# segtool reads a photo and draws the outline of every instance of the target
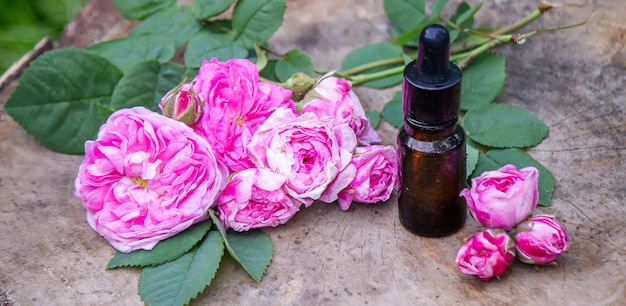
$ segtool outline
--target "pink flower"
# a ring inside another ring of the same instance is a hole
[[[310,112],[314,113],[321,119],[330,118],[335,125],[348,124],[354,131],[361,145],[367,145],[382,141],[374,129],[371,128],[369,120],[366,116],[360,101],[356,95],[351,89],[352,87],[351,83],[345,79],[333,77],[325,77],[320,80],[316,86],[305,99],[306,103],[302,110],[302,113]]]
[[[323,201],[329,203],[337,200],[342,210],[347,210],[353,201],[364,203],[375,203],[388,200],[397,184],[398,164],[398,159],[395,149],[390,146],[375,145],[366,147],[357,147],[350,165],[339,174],[337,178],[326,190],[321,199]]]
[[[515,257],[515,241],[511,239],[505,231],[501,229],[488,229],[474,235],[462,246],[457,255],[456,260],[457,266],[463,274],[475,275],[485,282],[492,278],[501,276],[511,264]]]
[[[80,166],[75,183],[75,194],[82,202],[87,211],[87,220],[90,226],[107,240],[113,247],[122,252],[129,252],[139,249],[150,250],[160,241],[183,231],[193,224],[204,220],[208,217],[207,210],[215,205],[218,194],[224,185],[227,174],[225,167],[218,163],[208,143],[184,124],[140,107],[116,111],[100,129],[96,140],[85,142],[85,157]]]
[[[282,175],[263,169],[252,168],[238,172],[226,186],[218,199],[219,217],[223,225],[228,228],[232,228],[237,231],[246,231],[252,228],[269,227],[275,227],[285,223],[298,212],[300,203],[289,197],[283,188],[287,178]]]
[[[553,261],[561,254],[565,252],[569,246],[569,241],[568,236],[563,226],[556,221],[553,217],[545,215],[533,216],[529,221],[521,223],[516,230],[517,255],[519,260],[525,263],[532,264],[545,264]]]
[[[253,137],[248,148],[250,157],[257,167],[264,168],[288,177],[285,187],[288,193],[308,206],[315,200],[319,199],[326,188],[346,166],[350,163],[352,152],[356,146],[356,138],[353,131],[347,125],[329,126],[328,122],[322,121],[313,113],[307,113],[298,117],[289,109],[279,108],[259,128]]]
[[[291,91],[268,83],[258,82],[258,71],[255,65],[248,60],[238,59],[221,62],[214,58],[209,61],[203,61],[198,74],[193,81],[193,90],[197,93],[204,105],[202,116],[194,127],[195,131],[206,138],[218,155],[231,171],[239,171],[254,166],[250,160],[246,149],[253,135],[261,124],[265,121],[274,110],[280,107],[285,107],[295,112],[295,106],[290,99]]]
[[[180,121],[190,126],[194,125],[198,121],[202,114],[202,103],[196,94],[191,89],[191,84],[181,84],[166,94],[162,99],[158,106],[164,116]]]
[[[538,191],[538,172],[536,168],[532,167],[528,167],[518,170],[512,165],[507,165],[495,171],[486,171],[476,178],[472,179],[471,189],[464,188],[459,195],[464,196],[471,213],[476,220],[486,227],[501,228],[506,230],[510,230],[529,216],[534,208],[536,208],[539,196]]]

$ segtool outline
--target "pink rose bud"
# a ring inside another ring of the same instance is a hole
[[[189,126],[194,125],[199,120],[202,115],[202,103],[198,97],[191,88],[191,84],[180,84],[165,95],[161,101],[159,106],[164,116],[171,118],[184,123]]]
[[[301,72],[296,72],[290,79],[286,81],[286,87],[292,90],[295,101],[300,101],[315,84],[315,79],[305,73]]]
[[[534,208],[536,208],[539,196],[538,189],[538,170],[533,167],[528,167],[518,170],[514,165],[507,165],[495,171],[487,171],[472,180],[470,189],[464,188],[459,195],[465,197],[468,206],[473,217],[484,226],[494,228],[502,228],[506,230],[510,230],[523,221],[528,218]]]
[[[470,275],[475,275],[485,282],[495,277],[501,276],[511,264],[515,257],[515,242],[503,229],[488,229],[472,236],[461,248],[456,258],[456,264],[462,273]]]
[[[565,252],[569,246],[568,236],[562,225],[557,222],[553,217],[545,215],[533,216],[529,221],[521,223],[516,229],[517,256],[520,261],[530,264],[545,264],[553,261],[561,254]]]

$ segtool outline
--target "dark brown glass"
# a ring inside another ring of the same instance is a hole
[[[413,126],[406,124],[400,131],[398,139],[398,152],[400,160],[400,167],[401,185],[398,192],[399,217],[401,224],[411,232],[420,236],[433,237],[443,237],[454,233],[463,227],[466,219],[466,205],[464,199],[458,195],[464,186],[465,170],[465,134],[462,128],[453,120],[445,126],[434,127],[430,126]]]

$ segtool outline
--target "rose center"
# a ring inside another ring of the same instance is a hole
[[[139,185],[142,189],[146,189],[148,185],[148,181],[145,180],[140,178],[132,178],[132,180],[135,184]]]
[[[243,118],[241,117],[237,117],[236,120],[236,122],[239,127],[243,126],[243,125],[245,122]]]

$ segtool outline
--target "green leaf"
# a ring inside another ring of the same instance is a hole
[[[181,66],[170,62],[162,64],[155,61],[147,61],[134,66],[126,73],[117,86],[112,96],[111,107],[116,110],[124,108],[128,108],[136,106],[143,106],[153,111],[158,111],[158,105],[164,95],[181,82],[186,69]]]
[[[528,147],[537,145],[548,135],[548,128],[545,123],[526,110],[503,104],[487,104],[482,106],[473,108],[467,112],[464,118],[464,126],[467,133],[471,139],[485,146],[500,148],[521,147]]]
[[[426,18],[425,7],[425,0],[384,0],[382,5],[387,16],[396,28],[402,33],[415,28]]]
[[[152,14],[162,9],[174,6],[176,4],[176,0],[114,0],[114,4],[116,8],[126,19],[131,20],[139,20],[143,19]]]
[[[227,250],[233,259],[240,264],[249,275],[258,282],[260,282],[273,256],[273,245],[270,237],[262,231],[254,229],[246,232],[236,232],[232,230],[227,231],[224,229],[213,211],[209,209],[209,214],[222,236]]]
[[[314,68],[311,60],[309,56],[305,53],[299,50],[290,50],[285,56],[278,60],[275,67],[275,72],[276,76],[280,82],[285,82],[294,74],[298,72],[303,72],[311,76],[314,72]]]
[[[397,128],[403,127],[404,123],[404,114],[402,108],[402,92],[398,90],[394,95],[390,101],[385,104],[381,113],[381,116],[392,125]]]
[[[98,110],[99,115],[102,122],[106,122],[109,116],[113,114],[115,111],[116,110],[108,106],[98,103],[96,103]]]
[[[104,42],[90,46],[87,49],[96,53],[105,58],[117,66],[120,70],[124,71],[138,63],[150,60],[155,60],[163,63],[169,61],[173,56],[175,52],[174,41],[169,37],[158,34],[150,34],[146,35],[139,35],[135,37],[128,37]]]
[[[402,56],[403,52],[401,47],[385,42],[368,45],[351,51],[344,59],[342,65],[342,70],[346,70],[377,61],[400,57]],[[396,85],[402,82],[402,73],[364,83],[365,86],[375,88],[384,88]],[[375,69],[369,70],[368,73],[371,73],[398,66],[392,64]]]
[[[206,288],[211,282],[215,276],[224,252],[224,245],[221,235],[216,231],[210,231],[202,241],[195,247],[188,252],[174,260],[154,267],[147,267],[142,270],[139,282],[139,293],[143,301],[149,305],[186,305]]]
[[[268,60],[265,66],[259,73],[260,76],[266,79],[271,81],[280,82],[276,75],[275,71],[275,67],[278,61],[279,60],[273,59],[269,60]]]
[[[475,170],[479,160],[479,154],[480,152],[469,143],[472,141],[468,141],[466,145],[466,178],[469,178],[470,176],[474,171]]]
[[[160,242],[150,251],[140,250],[128,253],[117,252],[115,256],[110,260],[106,268],[110,269],[129,266],[137,266],[141,267],[158,265],[175,259],[186,253],[194,247],[207,233],[211,229],[212,222],[210,220],[197,224],[178,234]]]
[[[479,3],[479,4],[468,10],[463,11],[465,12],[459,14],[453,21],[463,29],[468,29],[472,27],[473,25],[473,17],[482,7],[482,2]]]
[[[371,110],[371,111],[366,112],[366,116],[370,122],[370,127],[371,125],[372,129],[376,129],[379,125],[381,115],[379,111],[375,110]]]
[[[196,21],[194,16],[189,11],[189,7],[185,6],[175,6],[159,11],[147,18],[142,22],[140,23],[131,31],[130,36],[134,37],[147,34],[158,34],[170,37],[173,39],[176,47],[180,47],[183,45],[201,29],[201,25]]]
[[[185,65],[192,67],[200,67],[203,60],[215,57],[220,61],[224,61],[235,58],[245,58],[249,52],[238,45],[233,43],[234,37],[230,34],[215,34],[208,31],[201,31],[191,38],[187,46],[184,56]]]
[[[286,5],[286,0],[241,0],[236,3],[233,13],[232,20],[233,33],[238,44],[246,49],[252,49],[255,43],[260,45],[267,41],[276,31],[282,23]]]
[[[84,142],[95,137],[102,122],[100,118],[98,103],[106,106],[110,104],[112,93],[122,74],[116,67],[105,59],[89,51],[81,49],[66,48],[49,51],[45,53],[32,62],[4,107],[5,111],[31,135],[44,146],[56,152],[74,154],[84,154]]]
[[[409,63],[413,61],[413,58],[407,54],[405,53],[402,54],[404,65],[408,65]]]
[[[474,107],[492,102],[502,89],[505,81],[505,61],[503,56],[498,53],[487,53],[477,58],[468,65],[463,71],[463,76],[461,94],[461,109],[468,110]]]
[[[435,17],[439,18],[441,14],[441,13],[449,1],[450,0],[436,0],[431,9],[432,15]]]
[[[234,0],[194,0],[193,3],[193,9],[195,16],[199,19],[207,19],[211,17],[215,16],[227,10],[234,2]]]
[[[499,164],[490,158],[485,154],[481,152],[479,152],[478,162],[477,163],[473,172],[470,177],[470,178],[474,178],[480,176],[483,172],[488,171],[496,170],[503,166]]]
[[[405,32],[394,39],[393,44],[401,46],[406,44],[410,41],[416,42],[419,41],[419,37],[423,29],[427,26],[431,24],[437,23],[438,18],[434,18],[425,21],[419,24],[414,28]]]
[[[495,149],[487,152],[487,156],[501,166],[508,164],[513,164],[519,169],[531,166],[537,168],[539,173],[538,185],[539,193],[539,198],[538,205],[547,206],[549,205],[555,187],[556,181],[551,172],[527,153],[525,151],[515,148],[510,149]]]

